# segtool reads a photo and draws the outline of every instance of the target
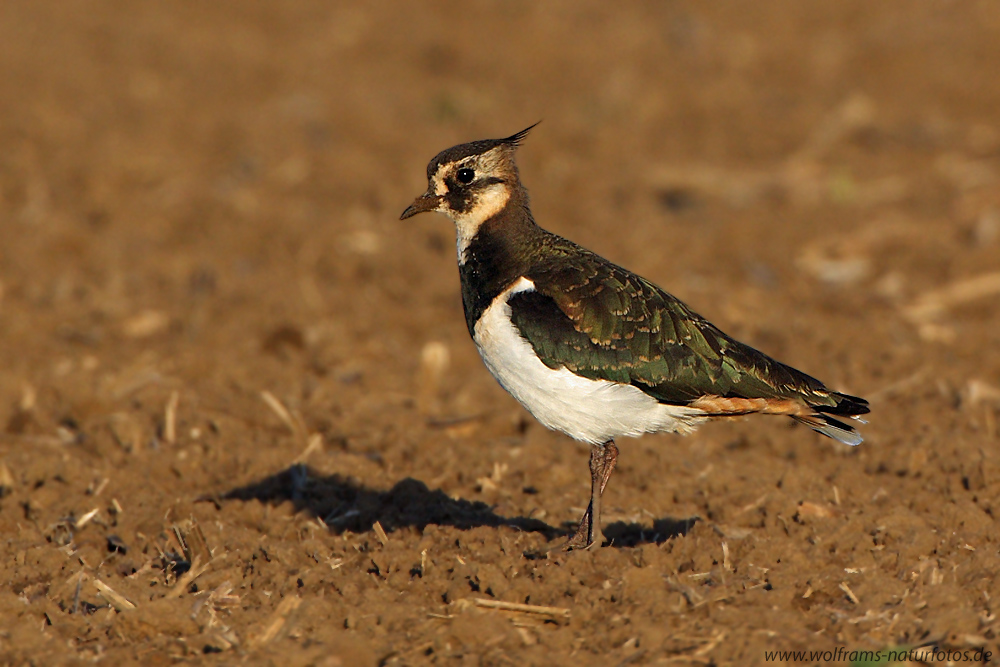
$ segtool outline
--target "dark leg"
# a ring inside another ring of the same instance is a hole
[[[583,548],[592,549],[602,547],[603,535],[601,528],[601,506],[602,494],[615,467],[618,454],[618,450],[613,440],[601,445],[592,445],[590,460],[590,467],[592,483],[590,503],[582,519],[576,532],[564,547],[568,549],[579,549]]]

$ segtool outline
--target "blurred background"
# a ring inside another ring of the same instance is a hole
[[[0,17],[0,528],[4,534],[0,603],[0,653],[46,660],[66,656],[133,658],[159,648],[176,657],[234,651],[276,659],[443,660],[530,661],[558,655],[602,665],[608,655],[642,664],[664,657],[727,662],[769,649],[934,643],[957,647],[994,646],[996,458],[1000,328],[1000,8],[994,3],[600,2],[74,2],[3,2]],[[440,150],[464,141],[509,135],[541,119],[518,156],[538,222],[657,282],[731,334],[843,390],[872,399],[866,444],[849,452],[770,419],[711,425],[694,437],[652,436],[624,443],[607,510],[618,545],[591,559],[525,561],[520,554],[555,542],[586,497],[586,452],[534,423],[484,371],[464,328],[450,223],[442,217],[396,218],[425,187],[425,163]],[[495,598],[574,607],[573,622],[529,627],[458,602],[489,587]],[[206,533],[208,546],[194,569],[191,533]],[[197,589],[215,596],[193,613]],[[105,587],[140,609],[131,616]]]

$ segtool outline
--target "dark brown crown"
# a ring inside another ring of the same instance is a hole
[[[536,123],[515,134],[505,138],[480,140],[454,146],[441,152],[430,161],[427,168],[427,179],[431,179],[441,165],[457,161],[471,156],[483,154],[500,146],[507,146],[512,149],[518,147],[531,129],[538,125],[537,121]]]

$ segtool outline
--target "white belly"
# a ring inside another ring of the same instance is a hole
[[[534,290],[534,283],[522,277],[487,309],[475,326],[474,339],[486,366],[503,387],[546,427],[560,431],[578,440],[600,444],[619,437],[662,431],[688,432],[704,419],[703,412],[688,407],[663,405],[634,386],[600,380],[592,380],[581,377],[564,368],[553,370],[539,360],[530,344],[521,336],[512,322],[508,299],[515,293]]]

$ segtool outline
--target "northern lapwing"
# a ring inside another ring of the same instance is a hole
[[[428,190],[403,211],[401,220],[429,210],[443,213],[455,223],[462,296],[467,327],[485,364],[497,381],[543,425],[590,444],[591,502],[567,548],[594,548],[602,545],[601,497],[617,461],[616,438],[663,431],[686,433],[708,419],[760,413],[787,416],[847,445],[858,445],[862,435],[838,417],[856,418],[869,412],[867,400],[833,391],[816,379],[733,339],[653,283],[535,224],[515,161],[515,151],[532,127],[506,138],[476,141],[455,146],[436,155],[427,166]]]

